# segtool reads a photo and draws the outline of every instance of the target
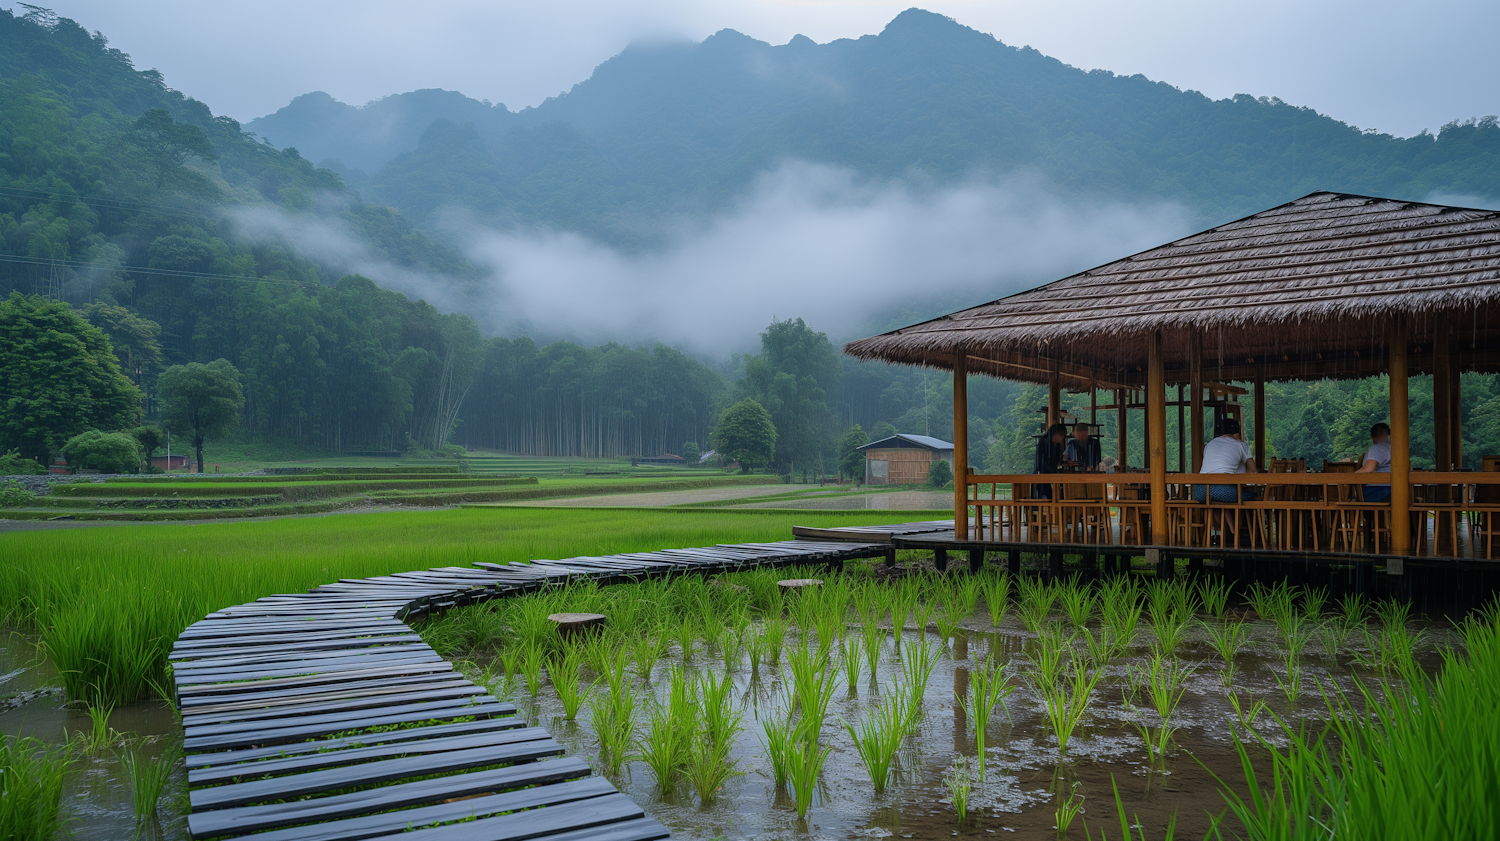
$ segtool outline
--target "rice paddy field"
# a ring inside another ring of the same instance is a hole
[[[1123,577],[1097,583],[991,573],[887,577],[874,567],[842,573],[767,571],[599,588],[586,586],[456,610],[419,629],[430,644],[514,701],[683,838],[981,838],[1008,832],[1024,838],[1489,838],[1500,825],[1494,786],[1500,782],[1500,718],[1487,709],[1500,699],[1500,612],[1492,610],[1456,626],[1413,619],[1403,604],[1348,597],[1332,604],[1322,591],[1262,586],[1238,595],[1211,580],[1169,582]],[[583,641],[560,638],[545,616],[561,611],[602,613],[613,630]],[[820,587],[782,593],[777,578],[817,575]]]
[[[1451,621],[1412,616],[1404,604],[1281,586],[1230,592],[1213,575],[1165,582],[1138,576],[1049,580],[1038,570],[935,573],[920,557],[902,555],[903,570],[851,562],[844,572],[789,570],[683,577],[609,586],[577,585],[429,616],[417,629],[439,652],[516,704],[683,838],[975,838],[1012,833],[1025,838],[1490,838],[1500,822],[1500,610]],[[9,635],[0,650],[0,838],[185,838],[185,790],[176,713],[161,699],[167,650],[184,626],[216,608],[335,580],[479,561],[495,563],[787,538],[793,524],[840,526],[905,521],[909,513],[490,508],[395,512],[249,522],[143,525],[0,534],[0,608]],[[557,611],[595,611],[609,617],[602,633],[564,639],[546,617]],[[784,593],[777,580],[820,577],[817,587]]]

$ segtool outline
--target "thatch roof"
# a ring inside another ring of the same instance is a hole
[[[1146,359],[1146,338],[1154,329],[1163,331],[1169,373],[1186,368],[1191,340],[1202,341],[1206,366],[1219,379],[1363,375],[1381,370],[1388,324],[1393,316],[1405,317],[1418,370],[1437,330],[1447,333],[1466,370],[1496,370],[1489,354],[1500,349],[1500,272],[1500,212],[1318,191],[1301,199],[991,303],[845,345],[845,351],[856,357],[951,369],[956,352],[969,354],[971,369],[1023,380],[1044,382],[1055,367],[1071,386],[1093,379],[1101,385],[1140,383]]]

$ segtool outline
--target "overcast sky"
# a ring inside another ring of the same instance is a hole
[[[687,37],[697,40],[726,27],[777,45],[800,33],[821,42],[876,33],[909,2],[842,0],[527,0],[429,0],[425,2],[285,0],[230,3],[177,0],[54,0],[51,8],[92,30],[101,30],[141,68],[161,69],[169,84],[244,122],[275,110],[299,94],[319,89],[352,104],[418,88],[442,87],[519,109],[566,90],[635,38]],[[1077,67],[1144,75],[1219,98],[1239,93],[1274,95],[1363,127],[1409,135],[1452,120],[1500,112],[1499,2],[1489,0],[989,0],[921,3],[1012,45],[1028,45]]]

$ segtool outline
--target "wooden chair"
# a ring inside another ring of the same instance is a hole
[[[1270,513],[1277,532],[1276,541],[1282,549],[1303,549],[1309,534],[1316,550],[1318,544],[1315,511],[1288,506],[1281,509],[1272,509]],[[1296,492],[1302,488],[1295,486],[1269,484],[1267,488],[1266,501],[1272,503],[1297,501],[1301,495]],[[1306,459],[1273,459],[1268,472],[1275,474],[1306,473]]]

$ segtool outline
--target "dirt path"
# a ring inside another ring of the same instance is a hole
[[[801,485],[772,484],[768,485],[740,486],[688,490],[588,496],[559,499],[533,500],[498,503],[475,503],[468,507],[510,506],[579,507],[662,507],[704,502],[731,501],[769,495],[808,490],[817,490],[817,486]],[[830,487],[830,493],[838,489]]]

